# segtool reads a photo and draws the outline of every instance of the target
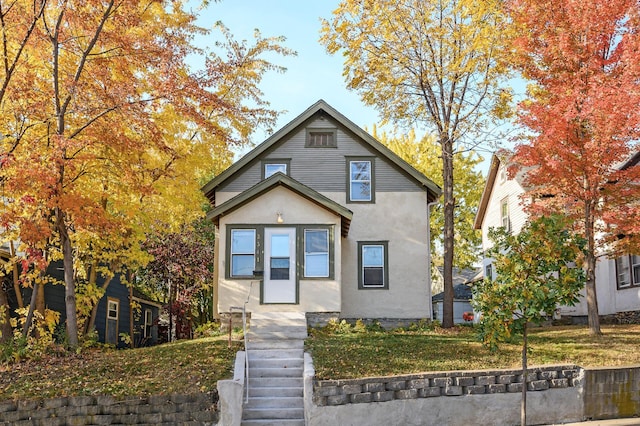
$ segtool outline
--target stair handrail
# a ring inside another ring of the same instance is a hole
[[[247,341],[247,328],[246,311],[246,307],[249,302],[254,281],[251,281],[249,291],[246,299],[242,307],[234,306],[230,306],[230,316],[234,310],[242,311],[243,333],[243,337],[245,341],[245,403],[248,403],[249,399],[249,351]]]

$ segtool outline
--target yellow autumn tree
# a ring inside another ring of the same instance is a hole
[[[444,201],[444,286],[443,327],[453,327],[453,295],[452,272],[455,237],[454,158],[457,152],[472,148],[483,141],[494,111],[504,111],[504,104],[510,97],[508,92],[500,89],[499,84],[506,72],[505,60],[508,25],[500,0],[342,0],[330,19],[323,22],[321,41],[331,54],[342,52],[345,58],[344,73],[348,88],[356,90],[366,104],[374,106],[385,120],[409,126],[426,126],[432,130],[440,147],[441,167]]]
[[[456,203],[454,226],[455,250],[454,254],[453,267],[462,269],[471,268],[478,260],[480,255],[481,233],[473,227],[476,214],[484,186],[485,180],[481,172],[477,170],[477,166],[483,161],[482,157],[473,151],[457,153],[454,158],[454,196]],[[374,126],[373,136],[427,177],[431,177],[436,184],[442,186],[441,161],[439,157],[440,147],[434,137],[426,135],[418,139],[414,130],[401,134],[388,134],[384,132],[380,132]],[[444,222],[443,211],[439,204],[432,207],[430,218],[432,252],[441,259],[443,243],[442,239]],[[441,265],[440,260],[434,263]]]
[[[272,124],[277,114],[269,109],[257,85],[266,71],[281,69],[262,58],[265,53],[290,54],[281,44],[281,38],[262,38],[258,33],[253,44],[235,41],[223,26],[216,28],[215,52],[198,50],[192,44],[193,36],[209,33],[195,24],[196,15],[187,11],[184,2],[176,0],[117,0],[72,2],[68,0],[54,2],[15,0],[36,21],[31,34],[23,45],[24,21],[6,13],[2,23],[5,33],[22,32],[5,38],[9,53],[23,49],[0,104],[0,151],[6,203],[0,217],[8,239],[19,239],[32,260],[58,258],[63,261],[68,342],[73,347],[78,345],[76,279],[81,263],[112,265],[112,269],[126,261],[134,263],[146,260],[137,247],[148,226],[174,228],[200,214],[204,201],[199,193],[200,178],[213,172],[217,162],[227,165],[230,147],[241,144],[255,127]],[[205,55],[203,70],[191,70],[186,59],[191,54]],[[29,6],[42,6],[42,13],[30,12]]]

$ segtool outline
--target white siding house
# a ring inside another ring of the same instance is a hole
[[[474,224],[475,229],[482,229],[482,247],[484,253],[493,245],[488,236],[490,228],[503,226],[508,227],[512,232],[518,234],[528,219],[524,206],[526,200],[522,198],[525,192],[520,175],[510,180],[506,171],[509,166],[509,153],[504,151],[493,156],[486,183]],[[598,259],[596,267],[596,289],[600,315],[609,315],[623,312],[640,310],[640,256],[625,256],[614,260],[603,256]],[[574,317],[587,317],[587,306],[584,291],[579,303],[572,307],[563,306],[559,307],[559,315]],[[490,277],[495,273],[491,258],[484,257],[482,265],[485,277]],[[638,158],[634,157],[631,161],[637,162]],[[631,163],[626,162],[621,167]]]

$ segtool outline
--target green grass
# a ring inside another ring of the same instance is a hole
[[[0,400],[23,398],[44,398],[73,395],[112,395],[118,397],[137,395],[205,392],[215,389],[218,380],[230,378],[236,351],[242,350],[242,344],[236,342],[229,350],[225,336],[177,342],[153,347],[128,350],[90,350],[82,353],[0,366]],[[313,329],[306,345],[313,356],[317,379],[341,379],[396,375],[431,371],[520,368],[520,341],[501,345],[498,351],[492,352],[477,341],[474,328],[458,327],[450,330],[436,329],[397,330],[388,332],[342,326],[335,332]],[[530,334],[531,349],[529,365],[558,364],[576,364],[584,367],[595,366],[614,366],[640,364],[640,325],[602,326],[604,336],[597,338],[591,337],[586,327],[573,326],[567,327],[533,328]]]
[[[507,368],[521,368],[521,341],[500,345],[499,350],[492,352],[477,340],[475,330],[470,327],[457,327],[450,330],[441,329],[408,331],[400,330],[386,332],[378,331],[354,332],[339,334],[317,330],[312,330],[312,337],[306,341],[307,350],[312,353],[317,379],[343,379],[437,371]],[[576,326],[533,328],[530,333],[529,365],[560,364],[576,364],[584,367],[595,366],[614,366],[640,364],[640,325],[602,326],[603,337],[592,337],[585,326]]]
[[[89,350],[78,355],[74,354],[61,357],[47,357],[40,360],[0,366],[0,400],[20,398],[44,398],[74,395],[112,395],[118,397],[138,395],[205,392],[215,389],[218,380],[231,377],[235,354],[243,345],[235,342],[229,350],[225,336],[178,342],[145,348],[118,350],[97,349]]]

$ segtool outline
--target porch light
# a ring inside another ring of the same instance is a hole
[[[281,224],[284,223],[284,219],[283,218],[282,213],[278,212],[276,213],[277,215],[277,223]]]

